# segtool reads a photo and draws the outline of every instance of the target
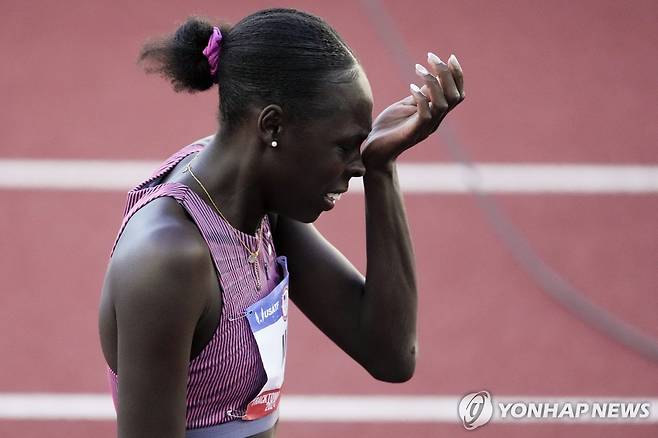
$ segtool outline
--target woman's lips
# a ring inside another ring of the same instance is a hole
[[[326,205],[326,210],[329,210],[333,208],[338,200],[342,197],[342,192],[329,192],[331,193],[327,193],[324,195],[325,207]]]
[[[341,198],[342,194],[343,193],[337,192],[333,193],[327,193],[326,196],[335,203],[336,202]]]

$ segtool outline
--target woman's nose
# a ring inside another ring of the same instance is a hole
[[[360,150],[357,150],[355,157],[350,163],[348,169],[350,177],[364,177],[366,169],[361,158]]]

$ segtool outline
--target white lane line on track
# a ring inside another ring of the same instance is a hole
[[[399,163],[398,170],[401,187],[407,193],[466,193],[475,188],[483,192],[496,193],[518,193],[607,194],[658,193],[658,165],[605,165],[583,164],[537,164],[531,163],[509,164],[477,164],[473,167],[460,164],[432,163]],[[0,159],[0,189],[125,191],[149,176],[160,163],[151,161],[7,159]],[[350,192],[363,192],[363,187],[361,179],[354,179]]]
[[[327,395],[284,395],[281,402],[281,418],[286,421],[299,422],[410,422],[459,423],[457,409],[461,396],[452,395],[432,396],[369,396],[345,395],[341,396]],[[110,421],[116,418],[111,398],[108,394],[42,393],[0,393],[0,420],[83,420]],[[574,396],[565,397],[533,396],[494,396],[494,402],[564,402],[568,401],[607,402],[649,402],[651,414],[647,419],[595,419],[584,417],[577,419],[502,419],[496,409],[492,421],[518,424],[558,422],[562,424],[584,423],[642,425],[658,423],[658,398],[644,397],[596,397]]]

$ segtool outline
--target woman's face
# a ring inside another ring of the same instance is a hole
[[[362,176],[365,171],[360,154],[360,146],[371,130],[373,101],[370,86],[364,71],[360,67],[358,77],[349,83],[327,85],[326,103],[331,110],[328,116],[282,127],[280,135],[277,139],[279,146],[271,151],[271,177],[268,187],[268,210],[307,223],[315,221],[322,212],[330,210],[338,201],[339,195],[347,190],[350,178]]]

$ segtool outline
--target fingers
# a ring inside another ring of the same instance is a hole
[[[430,98],[431,102],[430,108],[433,116],[438,116],[447,112],[449,105],[445,98],[443,89],[437,77],[429,73],[427,69],[420,64],[416,64],[416,72],[425,82],[420,91]]]
[[[405,104],[415,102],[421,120],[436,121],[436,127],[446,114],[465,98],[463,73],[460,64],[454,55],[449,56],[448,65],[432,52],[428,52],[428,62],[429,70],[419,63],[415,66],[417,75],[423,79],[424,83],[421,88],[411,83],[412,100],[406,99]]]
[[[420,88],[416,85],[412,83],[410,86],[410,90],[415,101],[418,109],[418,113],[421,120],[432,120],[432,115],[430,108],[429,101],[426,96],[422,93]]]
[[[438,76],[445,98],[448,103],[450,108],[452,108],[462,100],[462,93],[458,87],[452,72],[457,69],[461,75],[461,66],[456,66],[451,61],[451,68],[437,56],[433,52],[428,52],[428,63],[430,70],[434,75]],[[462,87],[463,90],[463,75],[457,80],[461,81]],[[453,55],[452,57],[456,61]]]
[[[408,96],[399,101],[400,104],[411,106],[417,106],[415,98],[412,92],[412,96]],[[422,90],[421,88],[421,92],[423,92]]]
[[[460,65],[457,59],[454,54],[451,54],[448,60],[448,66],[451,71],[457,88],[460,94],[461,99],[463,100],[465,96],[464,90],[463,73]]]

